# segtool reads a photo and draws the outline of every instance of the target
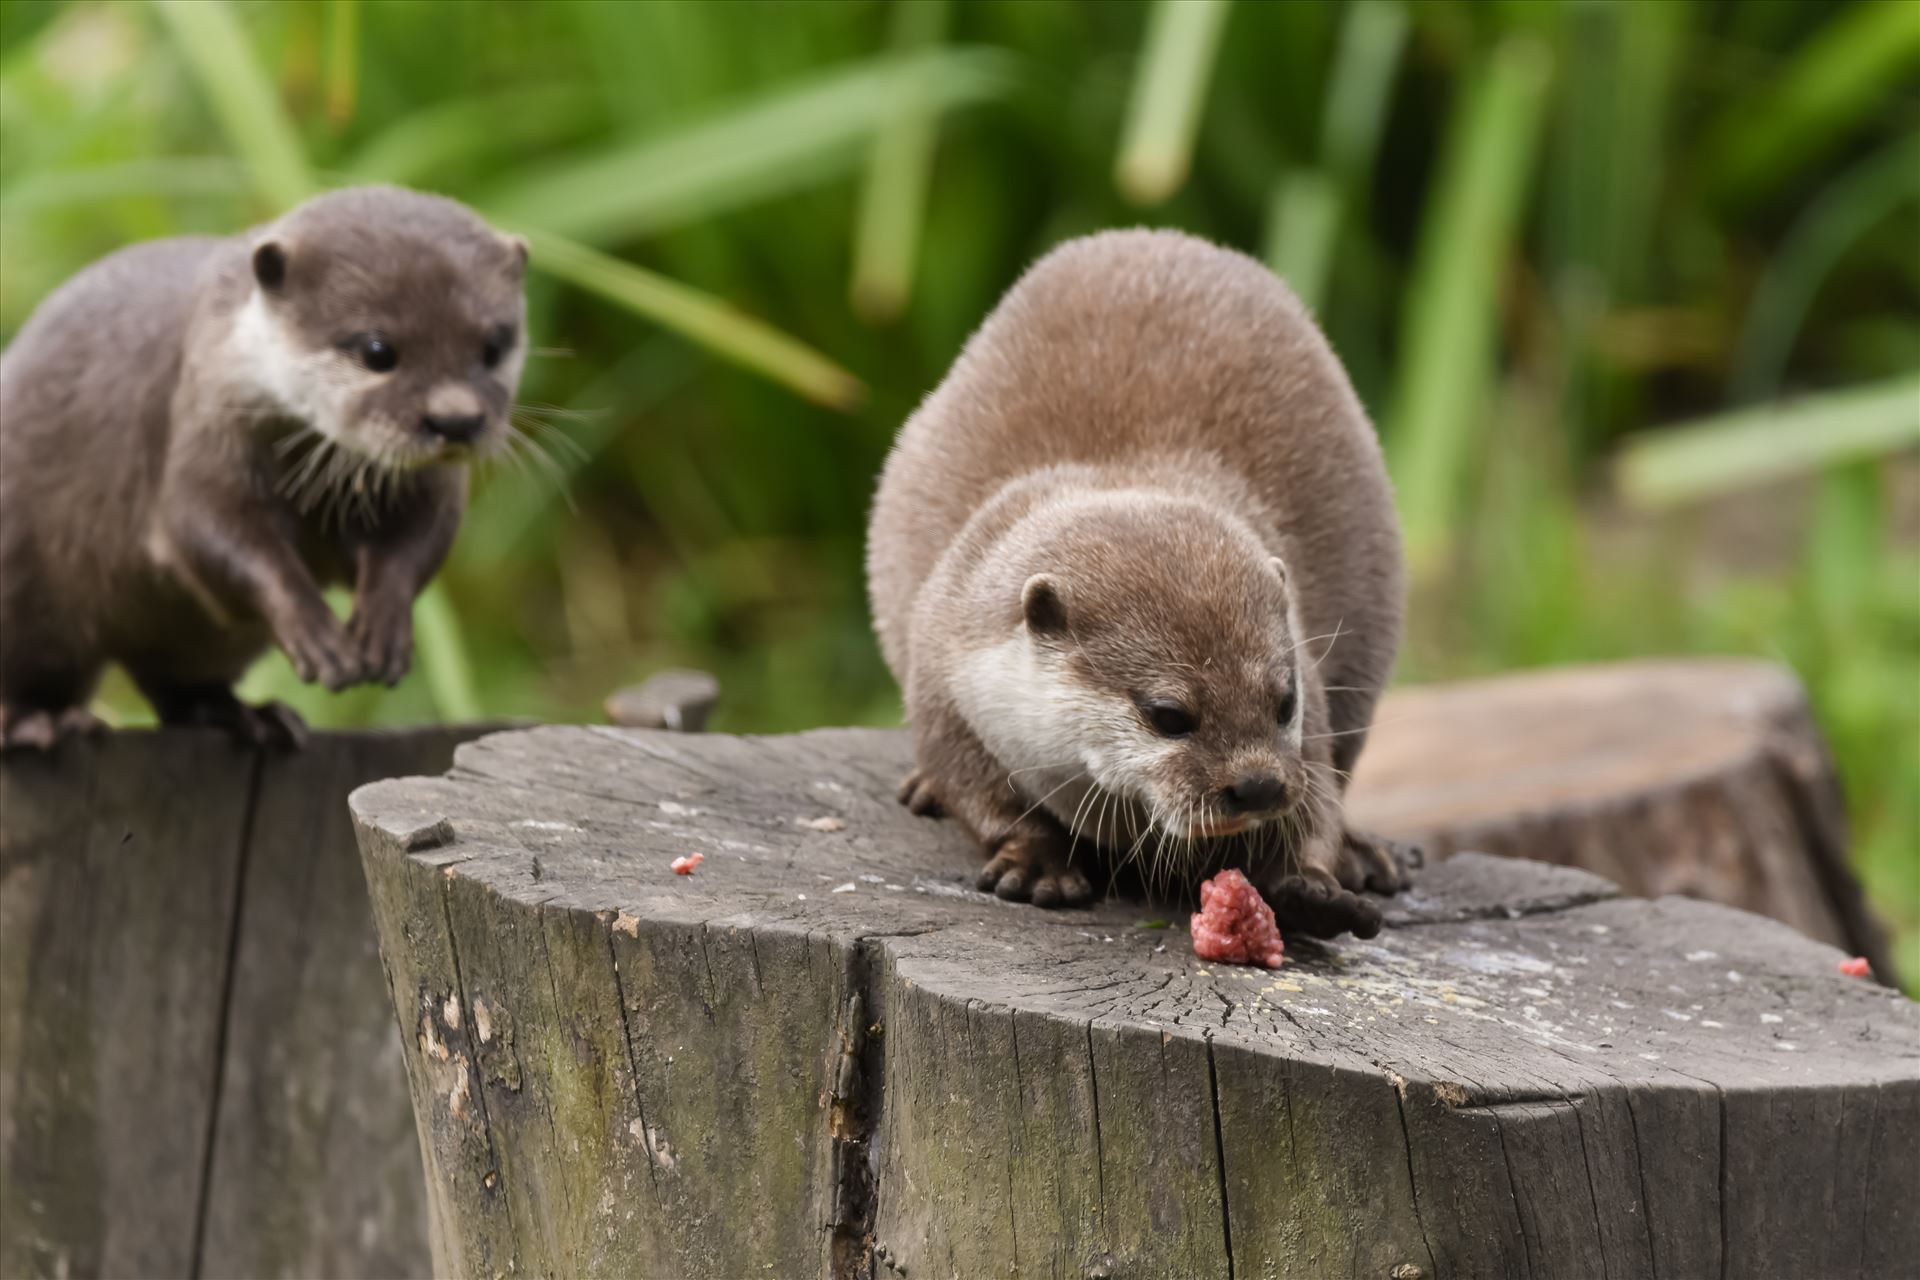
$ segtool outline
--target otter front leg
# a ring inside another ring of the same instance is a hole
[[[915,813],[925,816],[951,815],[979,841],[987,860],[976,881],[977,888],[1011,901],[1029,901],[1040,907],[1083,906],[1092,900],[1093,886],[1083,870],[1070,864],[1073,841],[1058,822],[1014,789],[1007,774],[956,716],[918,717],[919,766],[903,782],[899,799]]]
[[[359,660],[365,678],[394,685],[409,671],[413,647],[411,607],[451,549],[466,501],[464,478],[438,469],[414,477],[417,487],[402,506],[387,514],[375,529],[361,533],[352,547],[355,570],[355,609],[347,630],[348,641]]]
[[[216,493],[195,500],[162,503],[166,516],[155,551],[219,623],[228,624],[237,613],[249,613],[264,620],[301,679],[337,691],[361,679],[360,666],[340,622],[328,606],[314,578],[298,554],[280,512],[261,501]]]

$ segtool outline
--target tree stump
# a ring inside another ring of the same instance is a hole
[[[1552,669],[1463,683],[1396,690],[1384,699],[1355,776],[1351,806],[1357,824],[1424,843],[1431,857],[1462,848],[1583,867],[1640,896],[1687,895],[1757,911],[1868,959],[1883,980],[1894,978],[1887,936],[1868,909],[1848,863],[1845,812],[1832,764],[1798,681],[1783,666],[1750,660],[1677,660]]]
[[[345,802],[349,790],[374,778],[446,768],[456,743],[484,729],[469,727],[391,733],[317,734],[301,754],[247,752],[211,731],[128,732],[0,758],[0,1276],[426,1276],[429,1272],[422,1177],[400,1059]]]
[[[1551,1276],[1882,1276],[1912,1269],[1920,1236],[1920,1005],[1839,971],[1841,953],[1768,919],[1689,899],[1635,900],[1579,870],[1462,854],[1428,871],[1373,942],[1293,943],[1279,972],[1208,966],[1191,956],[1183,912],[1120,902],[1051,914],[972,891],[977,856],[952,824],[910,817],[892,798],[911,751],[901,732],[835,729],[784,738],[690,737],[615,728],[538,728],[465,745],[448,777],[372,784],[352,800],[425,1154],[436,1271],[451,1276]],[[668,863],[698,851],[705,861],[682,877]]]

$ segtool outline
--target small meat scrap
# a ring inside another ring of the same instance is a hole
[[[1844,975],[1852,977],[1871,977],[1871,969],[1868,960],[1864,957],[1854,957],[1840,962],[1839,969]]]
[[[695,853],[675,858],[671,864],[671,869],[675,874],[683,876],[691,875],[696,867],[704,860],[704,853]]]
[[[835,816],[824,816],[808,820],[798,820],[800,826],[820,833],[833,833],[843,830],[845,826],[844,820]]]
[[[1203,960],[1277,968],[1282,964],[1283,944],[1273,911],[1239,869],[1225,869],[1202,884],[1200,892],[1202,910],[1191,915],[1190,924],[1194,953]]]

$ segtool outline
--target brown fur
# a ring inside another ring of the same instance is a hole
[[[40,304],[0,359],[0,745],[47,745],[60,731],[88,725],[84,707],[106,662],[122,662],[165,722],[214,722],[253,737],[298,737],[298,721],[282,709],[242,708],[230,686],[270,640],[284,647],[301,676],[337,688],[363,680],[397,681],[411,659],[411,604],[451,546],[466,499],[465,459],[502,439],[522,345],[524,244],[497,234],[457,202],[390,188],[359,188],[317,197],[272,225],[230,239],[188,238],[134,245],[83,270]],[[365,387],[340,403],[348,438],[325,443],[236,335],[254,298],[310,374],[330,386]],[[380,333],[400,352],[393,371],[373,376],[356,341]],[[343,627],[319,594],[329,582],[354,584],[355,616]],[[503,364],[484,366],[483,347],[506,340]],[[448,423],[472,437],[456,444]]]
[[[981,841],[990,859],[982,886],[1049,904],[1084,899],[1088,881],[1068,864],[1075,831],[1122,855],[1152,855],[1188,880],[1221,863],[1253,864],[1257,880],[1302,927],[1374,929],[1379,911],[1347,889],[1397,886],[1395,861],[1375,842],[1344,832],[1338,801],[1398,649],[1403,591],[1399,532],[1376,437],[1338,361],[1294,295],[1255,261],[1175,232],[1123,231],[1068,242],[1035,265],[982,324],[946,378],[902,429],[882,476],[868,534],[869,582],[878,635],[917,732],[919,767],[902,794],[918,811],[954,813]],[[1256,762],[1286,784],[1291,801],[1259,838],[1195,839],[1171,852],[1153,840],[1138,796],[1090,794],[1047,803],[987,749],[957,690],[972,655],[1023,634],[1116,715],[1163,695],[1200,711],[1199,724],[1148,776],[1160,793],[1191,797],[1205,822],[1227,821],[1214,796]],[[1272,741],[1289,680],[1305,708],[1300,749]],[[1037,574],[1056,598],[1036,615],[1022,595]],[[1290,595],[1299,633],[1286,624]]]

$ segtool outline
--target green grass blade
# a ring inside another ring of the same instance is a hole
[[[1404,8],[1393,0],[1361,0],[1349,9],[1343,23],[1322,126],[1321,159],[1350,197],[1365,190],[1375,158],[1407,34],[1408,20]]]
[[[1673,427],[1632,439],[1624,445],[1616,466],[1616,482],[1624,497],[1636,507],[1657,509],[1920,444],[1920,373],[1862,387],[1828,393]]]
[[[1920,200],[1920,135],[1912,135],[1868,158],[1820,193],[1793,225],[1754,291],[1734,363],[1731,393],[1736,403],[1764,399],[1776,394],[1796,336],[1818,289],[1847,250],[1901,205]]]
[[[285,210],[311,195],[316,189],[297,130],[282,105],[263,66],[253,54],[232,8],[223,0],[163,0],[157,7],[260,197],[275,210]]]
[[[341,168],[351,181],[417,185],[436,176],[476,167],[517,148],[554,143],[581,129],[597,111],[598,94],[589,88],[570,85],[524,87],[471,97],[449,99],[406,116],[363,144]]]
[[[1714,188],[1723,198],[1737,202],[1765,193],[1864,120],[1892,109],[1920,63],[1920,7],[1911,0],[1874,0],[1829,10],[1834,14],[1779,75],[1769,75],[1718,119],[1704,146],[1703,157]]]
[[[1159,0],[1151,13],[1133,85],[1123,137],[1116,164],[1116,182],[1123,194],[1137,204],[1154,204],[1169,198],[1185,181],[1229,5],[1227,0]]]
[[[1872,459],[1826,469],[1817,482],[1803,556],[1805,590],[1819,623],[1825,648],[1832,656],[1853,656],[1873,646],[1861,633],[1860,622],[1872,617],[1872,596],[1877,589],[1885,516],[1883,468]]]
[[[1551,67],[1549,52],[1535,38],[1510,37],[1495,49],[1450,124],[1429,214],[1423,225],[1405,310],[1400,355],[1401,371],[1392,399],[1386,448],[1399,499],[1408,551],[1416,575],[1432,570],[1449,545],[1471,459],[1483,440],[1478,426],[1488,409],[1503,269],[1514,244],[1528,192]]]
[[[839,176],[858,166],[862,144],[904,112],[932,112],[999,96],[1012,85],[1011,62],[995,50],[945,49],[870,60],[768,95],[661,137],[647,137],[533,169],[482,194],[475,202],[506,219],[581,241],[602,242],[652,233]]]
[[[925,110],[905,112],[878,133],[872,143],[854,233],[854,265],[849,295],[856,311],[872,323],[896,318],[904,308],[910,291],[914,261],[922,229],[938,131],[938,115]],[[946,30],[947,0],[903,0],[895,6],[894,47],[905,51],[937,43]]]
[[[1565,367],[1560,386],[1560,422],[1576,466],[1588,465],[1621,420],[1638,417],[1637,388],[1602,342],[1602,331],[1612,317],[1647,301],[1649,253],[1673,149],[1669,119],[1689,11],[1684,4],[1572,4],[1556,9],[1559,48],[1567,51],[1548,150],[1540,254],[1559,324]],[[1690,205],[1673,198],[1666,212],[1672,223],[1684,225]]]
[[[337,129],[343,127],[353,119],[357,102],[357,72],[359,52],[360,8],[359,0],[331,0],[326,43],[325,108],[329,123]]]
[[[1339,223],[1343,204],[1338,187],[1328,173],[1317,169],[1294,169],[1284,174],[1274,193],[1269,208],[1264,257],[1270,268],[1289,284],[1309,310],[1319,311],[1338,241]]]
[[[475,721],[481,717],[482,710],[462,627],[442,584],[431,583],[414,602],[415,646],[421,660],[419,666],[428,685],[436,709],[443,720],[455,722]]]
[[[810,347],[714,297],[545,230],[521,227],[532,243],[532,264],[538,269],[598,295],[686,337],[729,360],[767,376],[811,400],[833,408],[850,409],[864,398],[864,386],[856,377]]]
[[[52,209],[114,200],[131,196],[197,197],[202,196],[229,196],[247,191],[252,184],[246,172],[231,160],[217,157],[162,157],[69,169],[33,172],[8,185],[0,205],[0,217],[14,219]]]

